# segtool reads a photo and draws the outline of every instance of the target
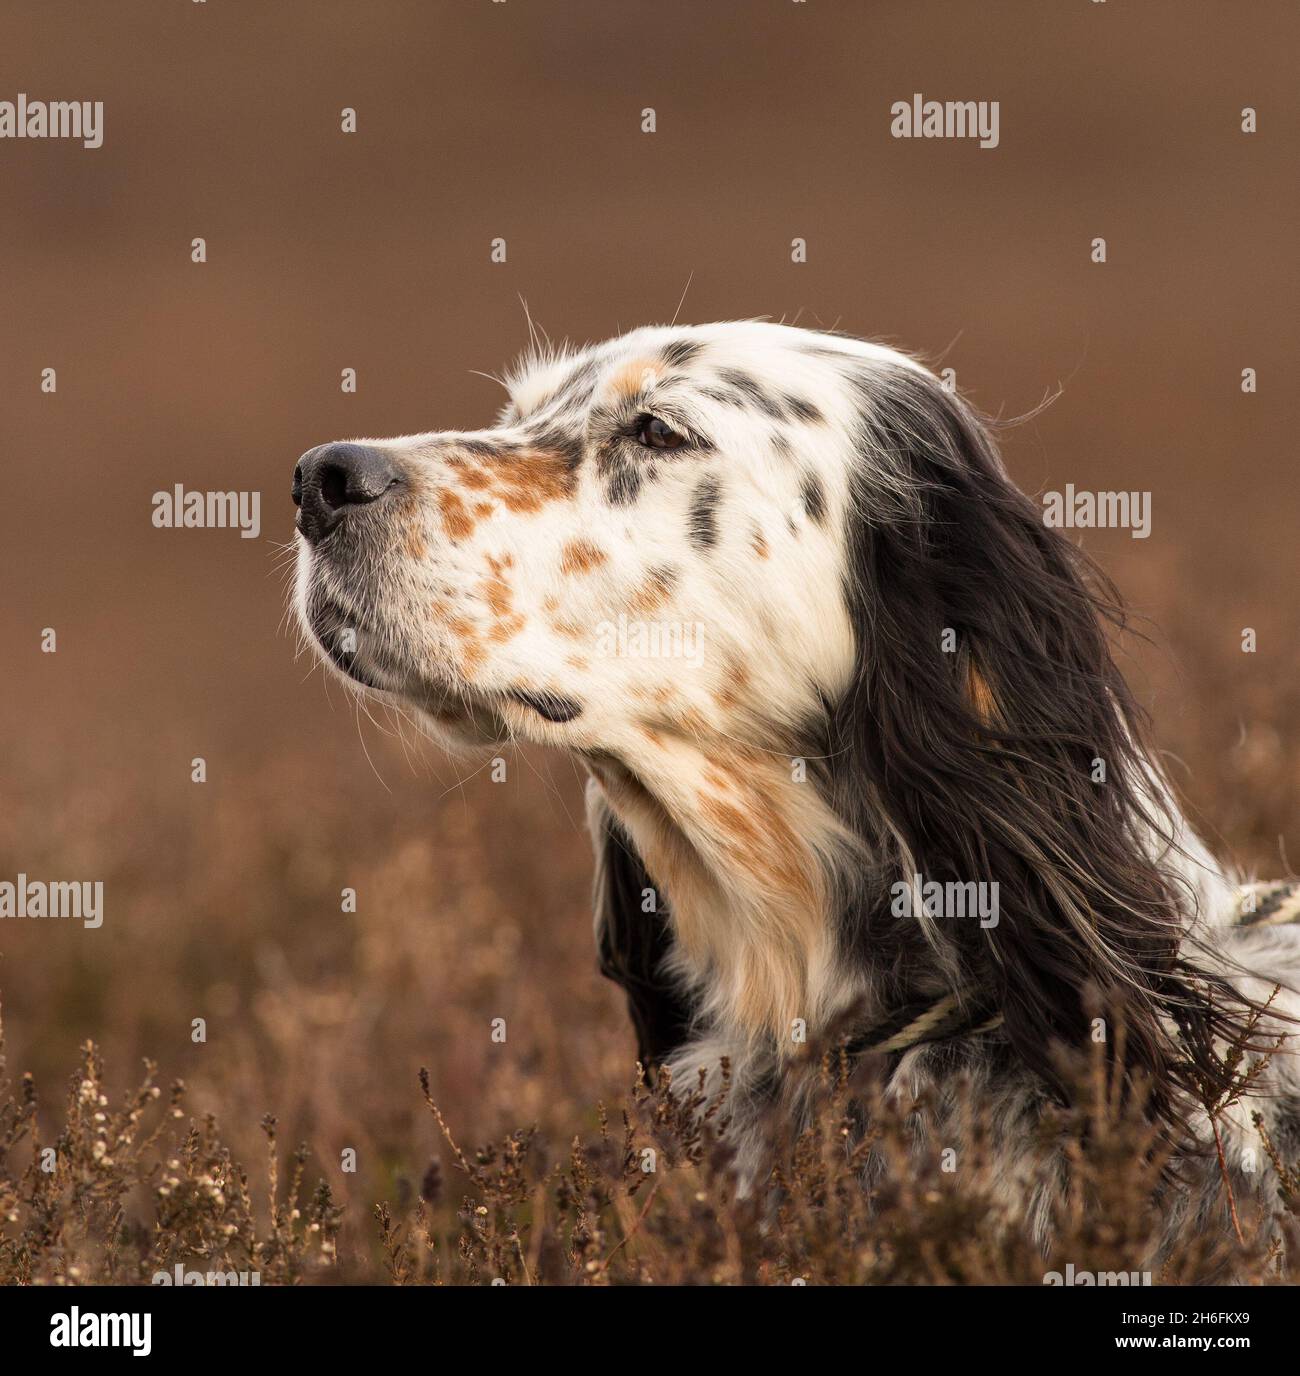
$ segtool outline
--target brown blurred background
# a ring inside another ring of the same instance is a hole
[[[53,0],[5,13],[3,99],[104,100],[104,144],[0,141],[0,423],[5,481],[0,513],[4,711],[0,732],[0,875],[104,880],[104,927],[13,921],[0,924],[0,975],[11,1070],[32,1069],[55,1099],[83,1038],[95,1037],[120,1081],[148,1054],[221,1114],[227,1135],[252,1151],[263,1111],[312,1141],[341,1191],[372,1199],[419,1170],[433,1143],[414,1075],[426,1063],[445,1113],[468,1141],[538,1119],[564,1135],[629,1082],[632,1042],[618,996],[594,971],[579,779],[566,761],[513,755],[506,785],[381,732],[294,652],[276,543],[291,539],[290,471],[301,451],[329,438],[487,424],[501,397],[486,378],[528,342],[521,296],[550,335],[583,341],[674,316],[690,322],[761,314],[883,339],[944,359],[979,406],[1014,416],[1063,386],[1055,404],[1007,437],[1008,462],[1025,487],[1150,490],[1152,537],[1088,531],[1083,539],[1159,633],[1126,658],[1183,790],[1216,845],[1270,877],[1299,862],[1296,435],[1297,11],[1288,3],[868,3],[332,0],[189,0],[100,6]],[[154,529],[150,496],[173,486],[261,491],[263,535]],[[890,138],[890,104],[912,96],[1001,102],[1000,145]],[[338,1151],[360,1148],[361,1175],[337,1179]],[[358,914],[340,913],[342,886],[358,889]],[[209,782],[190,783],[191,757],[207,758]],[[1242,368],[1258,369],[1259,394],[1241,394]],[[1242,107],[1259,110],[1259,133],[1241,133]],[[1244,626],[1258,629],[1259,653],[1240,653]],[[507,1018],[507,1045],[488,1040],[493,1017]],[[358,133],[340,133],[342,107],[358,110]],[[358,370],[358,394],[340,393],[342,368]],[[40,393],[43,367],[57,368],[58,394]],[[808,263],[790,263],[793,237],[808,240]],[[1090,262],[1093,237],[1107,238],[1109,262]],[[42,628],[57,629],[57,654],[40,653]],[[194,1017],[209,1020],[206,1045],[189,1040]],[[656,108],[658,132],[640,132],[642,107]]]

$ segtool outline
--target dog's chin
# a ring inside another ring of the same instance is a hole
[[[446,748],[460,752],[479,752],[504,746],[510,739],[510,732],[504,720],[488,705],[460,702],[445,704],[435,710],[423,705],[418,708],[430,731]]]
[[[462,750],[479,749],[504,743],[509,739],[508,727],[489,702],[453,680],[381,658],[366,644],[370,638],[365,628],[327,603],[314,603],[311,613],[302,618],[324,664],[361,696],[389,706],[415,710],[433,734],[447,747]]]

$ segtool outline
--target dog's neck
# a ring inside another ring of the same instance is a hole
[[[737,1042],[763,1043],[779,1056],[790,1055],[840,1022],[847,1010],[867,1021],[885,1016],[901,994],[953,992],[940,954],[916,939],[905,992],[896,968],[885,969],[869,949],[845,961],[846,905],[864,902],[863,874],[871,870],[870,844],[852,831],[791,756],[731,745],[717,755],[684,738],[661,735],[652,742],[654,754],[635,770],[608,757],[588,762],[609,808],[628,836],[671,913],[674,974],[693,991],[705,1023]],[[1231,908],[1233,885],[1153,775],[1152,787],[1175,828],[1172,839],[1151,837],[1150,851],[1180,876],[1188,893],[1188,919],[1217,923]]]
[[[762,1041],[779,1050],[792,1049],[825,1027],[864,991],[837,955],[836,919],[844,888],[840,878],[858,844],[791,757],[729,745],[724,756],[713,756],[693,743],[664,736],[656,742],[655,768],[639,773],[607,759],[590,763],[610,809],[628,835],[671,912],[675,973],[696,992],[706,1021],[738,1040]]]

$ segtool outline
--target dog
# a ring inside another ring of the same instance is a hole
[[[448,745],[481,748],[516,739],[562,748],[585,764],[596,861],[596,934],[602,970],[625,988],[642,1064],[715,1091],[725,1076],[741,1177],[763,1168],[762,1115],[822,1038],[883,1059],[887,1094],[932,1096],[938,1141],[961,1140],[957,1079],[986,1103],[1006,1206],[1047,1246],[1062,1179],[1034,1154],[1038,1120],[1066,1092],[1057,1048],[1104,1039],[1122,1082],[1147,1086],[1149,1112],[1179,1140],[1184,1165],[1165,1211],[1161,1247],[1191,1229],[1227,1228],[1230,1188],[1278,1194],[1242,1163],[1262,1156],[1252,1111],[1287,1160],[1300,1153],[1300,1076],[1286,1042],[1300,1008],[1300,899],[1290,886],[1243,887],[1215,861],[1180,812],[1149,742],[1146,723],[1112,658],[1108,629],[1124,620],[1114,589],[1006,474],[987,421],[911,356],[843,335],[759,322],[641,328],[591,348],[534,351],[505,379],[509,400],[491,428],[324,444],[302,455],[292,479],[298,531],[297,614],[322,656],[360,691],[414,709]],[[1273,1051],[1249,1092],[1211,1124],[1206,1089],[1231,1083],[1223,1048],[1235,1040]]]

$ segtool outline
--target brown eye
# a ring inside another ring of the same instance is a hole
[[[677,432],[658,417],[646,415],[639,418],[637,423],[636,438],[639,443],[647,447],[664,450],[678,449],[687,443],[686,437]]]

